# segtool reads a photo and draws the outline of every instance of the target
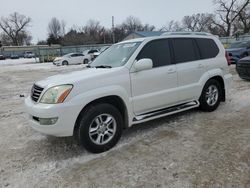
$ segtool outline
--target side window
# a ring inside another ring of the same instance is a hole
[[[173,46],[175,57],[176,64],[177,63],[181,63],[185,62],[194,61],[200,59],[199,55],[199,51],[196,44],[195,43],[193,39],[189,38],[180,38],[176,39],[173,39]]]
[[[152,59],[153,63],[153,67],[158,67],[168,65],[172,64],[171,63],[171,57],[169,44],[168,40],[164,40],[166,39],[162,40],[158,40],[152,41],[145,45],[139,54],[137,58],[137,60],[144,59],[142,58],[147,58]]]
[[[201,53],[201,57],[202,59],[206,59],[213,58],[217,56],[219,52],[219,48],[218,47],[214,41],[215,40],[209,39],[199,39],[197,38],[196,40],[199,47]]]
[[[72,54],[71,57],[76,57],[78,55],[76,54]]]

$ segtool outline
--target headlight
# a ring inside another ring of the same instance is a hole
[[[60,58],[55,58],[53,62],[57,62],[63,60]]]
[[[63,103],[64,101],[71,91],[73,87],[73,85],[60,85],[48,89],[43,95],[40,101],[40,103],[52,104]]]

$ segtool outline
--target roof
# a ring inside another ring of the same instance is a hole
[[[132,32],[143,37],[146,37],[159,36],[161,35],[166,32],[160,31],[135,31],[137,32]]]

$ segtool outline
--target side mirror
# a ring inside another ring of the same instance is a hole
[[[144,59],[140,59],[139,61],[135,62],[135,63],[134,67],[137,72],[139,71],[151,69],[153,68],[153,63],[151,59],[146,58]]]

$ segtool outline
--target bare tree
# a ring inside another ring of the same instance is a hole
[[[184,29],[181,24],[181,23],[177,21],[171,20],[171,21],[166,23],[165,26],[164,26],[160,29],[161,31],[174,32],[183,31]]]
[[[137,31],[141,31],[143,30],[143,26],[139,18],[137,18],[133,16],[128,16],[130,17],[127,17],[125,21],[122,23],[121,27],[123,27],[126,31],[127,33]]]
[[[194,14],[190,16],[185,16],[182,21],[184,29],[185,28],[186,28],[191,31],[200,32],[206,32],[208,31],[208,27],[212,24],[213,20],[213,15],[211,14],[200,13],[202,14],[197,13],[199,14]]]
[[[220,19],[220,22],[214,22],[217,26],[221,28],[221,29],[224,33],[225,36],[230,36],[232,27],[235,21],[245,8],[248,4],[249,5],[250,0],[214,0],[214,4],[219,6],[218,7],[217,14]]]
[[[21,45],[24,43],[23,39],[25,39],[24,35],[29,36],[27,31],[26,30],[29,25],[31,21],[31,18],[27,17],[16,12],[12,13],[14,14],[11,14],[7,17],[2,17],[0,21],[0,27],[7,36],[11,39],[11,43],[14,45]]]
[[[63,34],[64,31],[62,30],[65,30],[65,25],[63,25],[64,23],[59,21],[56,17],[53,17],[49,23],[48,26],[48,35],[55,38],[56,39],[60,38]]]
[[[244,8],[246,9],[243,9],[243,11],[239,13],[239,18],[238,18],[236,23],[235,24],[236,26],[234,27],[241,29],[242,29],[243,33],[249,33],[250,31],[250,5],[249,5]]]

